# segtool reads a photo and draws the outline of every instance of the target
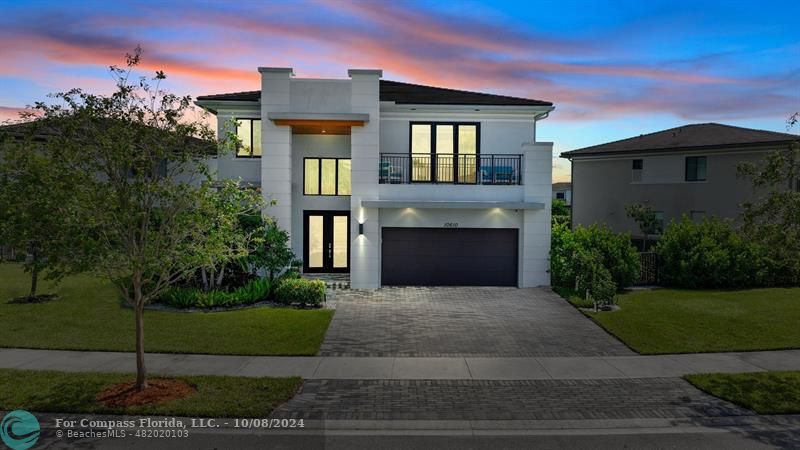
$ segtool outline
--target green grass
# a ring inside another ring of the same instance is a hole
[[[730,374],[707,374],[689,375],[684,378],[700,389],[710,394],[752,410],[759,414],[800,414],[800,371],[788,371],[786,372],[773,372]]]
[[[593,301],[589,300],[582,296],[578,295],[577,291],[571,288],[561,287],[553,287],[554,292],[555,292],[574,306],[581,308],[590,308],[594,307]]]
[[[237,417],[260,418],[267,417],[274,408],[292,398],[302,383],[301,378],[265,378],[198,376],[181,376],[168,378],[183,380],[196,388],[197,392],[185,398],[168,402],[160,405],[123,408],[118,407],[110,408],[96,402],[96,395],[110,385],[133,380],[135,375],[99,373],[75,373],[52,371],[28,371],[9,369],[0,369],[0,410],[10,410],[21,409],[39,412],[91,413],[215,417]]]
[[[39,293],[57,292],[61,298],[52,302],[36,304],[8,304],[11,298],[27,294],[29,278],[17,264],[0,264],[0,347],[11,347],[80,350],[131,351],[135,349],[134,311],[121,305],[114,287],[106,281],[84,275],[67,278],[55,289],[43,282]],[[209,313],[199,312],[190,313],[155,311],[146,311],[144,316],[145,348],[148,352],[255,355],[315,355],[318,350],[333,314],[333,310],[301,310],[286,308],[255,308],[234,311]]]
[[[639,353],[646,354],[716,352],[800,348],[800,288],[772,288],[737,291],[660,289],[634,291],[619,296],[617,301],[622,310],[613,312],[587,313],[587,315]]]

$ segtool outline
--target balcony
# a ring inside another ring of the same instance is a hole
[[[397,153],[381,153],[379,165],[379,184],[456,184],[479,185],[518,185],[522,183],[521,176],[521,167],[522,155],[516,154],[487,154],[483,155],[455,154],[419,154]]]

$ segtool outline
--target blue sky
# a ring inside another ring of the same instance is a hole
[[[144,50],[143,71],[162,69],[168,73],[167,87],[175,93],[197,95],[259,88],[256,66],[292,66],[298,76],[345,77],[347,67],[382,68],[387,79],[508,94],[554,101],[557,109],[539,128],[539,139],[555,141],[555,153],[689,123],[716,122],[785,132],[787,115],[800,109],[800,5],[793,2],[685,2],[629,1],[608,3],[567,1],[356,2],[321,0],[281,2],[75,2],[53,1],[3,2],[0,20],[0,120],[14,116],[20,108],[44,98],[48,93],[78,87],[107,93],[113,86],[106,66],[121,63],[124,55],[140,43]],[[555,157],[556,179],[568,177],[568,163]]]

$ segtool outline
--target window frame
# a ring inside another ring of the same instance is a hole
[[[684,182],[703,182],[707,181],[708,175],[708,160],[707,156],[704,155],[700,156],[686,156],[684,165],[685,167],[685,175]],[[703,178],[699,178],[698,173],[698,163],[700,159],[704,159],[705,172]],[[689,159],[695,159],[695,171],[694,176],[690,178],[689,165]]]
[[[254,128],[253,123],[257,121],[261,122],[261,118],[235,118],[236,124],[236,132],[238,137],[238,131],[240,121],[250,121],[250,155],[240,155],[239,151],[241,147],[237,147],[235,154],[235,158],[248,159],[254,159],[261,158],[262,155],[254,155]],[[262,153],[263,155],[263,142],[262,144]]]
[[[632,170],[643,170],[643,159],[641,158],[635,158],[637,159],[632,159]],[[635,167],[637,166],[637,161],[639,166],[640,167]]]
[[[441,121],[409,121],[408,133],[409,139],[408,149],[409,159],[409,165],[408,170],[410,183],[437,184],[437,174],[436,159],[434,156],[438,154],[436,151],[436,141],[437,143],[436,129],[438,125],[453,126],[453,154],[454,161],[458,161],[459,149],[459,127],[463,125],[466,126],[476,126],[476,132],[475,154],[476,162],[476,174],[474,182],[459,182],[458,163],[453,164],[453,182],[444,182],[444,184],[464,184],[471,185],[478,184],[479,177],[478,173],[478,169],[480,165],[481,145],[481,122]],[[431,125],[430,144],[431,171],[429,180],[413,180],[413,170],[411,166],[414,155],[423,155],[426,153],[413,153],[413,125]]]
[[[303,176],[303,196],[314,196],[335,197],[340,196],[344,197],[352,195],[352,177],[351,180],[351,194],[339,194],[339,174],[340,160],[347,160],[351,161],[351,175],[352,173],[352,162],[350,157],[304,157],[302,166]],[[335,160],[335,176],[334,180],[335,194],[322,194],[322,187],[323,169],[322,160]],[[306,193],[306,160],[318,160],[318,166],[317,193]]]

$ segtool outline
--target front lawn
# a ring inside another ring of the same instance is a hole
[[[132,310],[121,305],[116,290],[106,281],[84,275],[67,278],[55,290],[61,298],[52,302],[33,304],[8,304],[11,298],[28,294],[29,278],[17,264],[1,263],[0,271],[0,347],[42,348],[47,349],[125,351],[135,351],[134,315]],[[154,311],[145,311],[145,348],[147,352],[258,355],[313,355],[317,353],[333,314],[333,310],[302,310],[286,308],[255,308],[234,311],[209,313],[199,312],[189,313]],[[40,283],[40,294],[53,292],[49,283]]]
[[[204,376],[182,376],[169,378],[185,381],[195,388],[196,392],[184,398],[157,405],[149,405],[124,408],[103,406],[96,401],[97,395],[109,386],[134,379],[136,375],[97,373],[79,373],[48,371],[28,371],[9,369],[0,369],[0,410],[22,409],[37,412],[94,413],[209,417],[232,417],[265,418],[276,407],[292,398],[302,383],[301,378],[260,378]]]
[[[731,374],[702,374],[685,376],[687,380],[700,389],[710,394],[752,410],[759,414],[800,414],[800,372],[794,371],[774,372]]]
[[[590,317],[637,352],[647,354],[740,351],[777,349],[800,348],[800,288],[770,288],[737,291],[721,290],[677,290],[671,289],[639,290],[620,295],[618,300],[621,310],[613,312],[586,313]]]

